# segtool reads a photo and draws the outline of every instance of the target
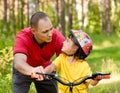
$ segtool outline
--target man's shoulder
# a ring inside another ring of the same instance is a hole
[[[30,27],[22,29],[20,32],[18,32],[17,36],[24,36],[22,35],[26,36],[27,34],[27,36],[32,34],[31,28]]]
[[[53,32],[53,38],[56,39],[60,39],[65,40],[65,38],[61,32],[56,29],[54,29]]]
[[[62,33],[56,29],[54,29],[53,32],[54,35],[62,35]]]
[[[16,36],[16,38],[25,42],[29,42],[32,38],[33,35],[31,31],[31,28],[24,28],[26,29],[22,29]]]

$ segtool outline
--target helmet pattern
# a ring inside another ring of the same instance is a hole
[[[88,35],[89,34],[87,34],[81,30],[71,30],[72,33],[75,37],[79,43],[79,44],[81,47],[86,56],[89,55],[90,51],[91,53],[92,47],[92,41]]]

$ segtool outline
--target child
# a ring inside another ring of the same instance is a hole
[[[90,53],[92,49],[92,41],[88,35],[84,32],[79,30],[72,30],[70,35],[68,37],[63,43],[62,52],[53,62],[52,64],[48,66],[44,69],[45,73],[50,73],[54,71],[58,72],[60,77],[64,77],[65,79],[70,81],[71,82],[72,82],[80,78],[82,78],[86,76],[91,74],[92,73],[89,65],[85,59]],[[85,83],[78,86],[73,87],[73,93],[87,93],[87,89],[89,84],[93,85],[93,86],[97,84],[99,82],[96,80],[87,80]],[[59,83],[58,86],[59,93],[69,93],[69,88],[67,88],[68,86],[63,85]]]

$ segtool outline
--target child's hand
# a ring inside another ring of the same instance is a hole
[[[97,77],[93,80],[101,81],[99,80],[103,79],[104,76],[100,75],[96,76]]]

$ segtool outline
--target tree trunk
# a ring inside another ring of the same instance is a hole
[[[83,23],[82,21],[83,17],[83,0],[76,0],[76,7],[77,13],[79,24],[80,29],[82,29]]]
[[[39,10],[39,1],[37,0],[29,0],[28,4],[29,8],[29,17],[30,19],[33,14],[35,12]]]
[[[116,24],[115,24],[117,21],[118,20],[114,17],[118,16],[114,13],[116,12],[115,9],[115,0],[112,0],[111,3],[111,8],[112,6],[111,11],[111,26],[112,30],[115,30],[116,28]]]
[[[29,2],[27,0],[27,26],[31,25],[30,24],[29,22],[30,22],[29,10]]]
[[[102,27],[102,31],[105,31],[106,30],[105,25],[105,7],[104,0],[99,0],[100,12],[100,22]]]
[[[61,0],[61,23],[62,33],[65,37],[66,36],[65,29],[65,4],[64,0]]]
[[[3,31],[7,31],[7,0],[4,0],[4,27]]]
[[[59,0],[56,0],[56,7],[57,15],[56,13],[57,21],[56,28],[57,26],[58,25],[60,20],[59,17]]]
[[[89,0],[84,0],[83,5],[84,18],[84,23],[83,24],[84,28],[86,28],[88,24],[88,11],[89,13],[88,8]]]
[[[106,14],[106,27],[107,35],[109,36],[111,31],[110,30],[110,0],[105,0],[106,6],[106,12],[105,10]]]
[[[61,20],[60,15],[61,17],[61,0],[57,0],[57,13],[58,11],[57,16],[58,21],[57,19],[58,22],[57,23],[57,29],[61,31],[62,30],[60,20]]]
[[[72,17],[73,11],[72,13],[73,9],[73,5],[72,7],[73,3],[73,0],[69,0],[69,17],[68,28],[69,32],[72,28]]]
[[[56,27],[58,22],[57,18],[58,20],[58,14],[57,16],[58,12],[57,9],[58,11],[57,6],[57,1],[55,0],[51,0],[52,5],[51,3],[51,5],[53,10],[53,16],[54,20],[53,18],[55,25],[54,23],[54,27]]]
[[[13,20],[13,29],[14,31],[13,30],[15,36],[16,34],[16,22],[15,11],[14,12],[15,6],[15,0],[13,0],[12,3],[12,8],[13,18],[12,22]]]
[[[110,28],[110,0],[100,0],[99,4],[100,6],[100,14],[102,27],[102,30],[106,32],[107,35],[110,35],[110,31],[111,33]]]
[[[24,17],[23,13],[24,9],[23,10],[24,6],[24,0],[21,0],[21,29],[25,28],[24,27]]]

